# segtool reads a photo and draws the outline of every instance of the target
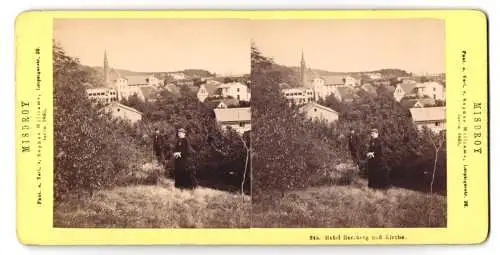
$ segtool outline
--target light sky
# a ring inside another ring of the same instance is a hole
[[[60,42],[68,55],[79,58],[82,64],[93,66],[103,66],[103,59],[105,48],[107,52],[109,65],[113,68],[147,72],[174,71],[186,69],[203,69],[222,74],[250,74],[250,29],[248,21],[244,20],[123,20],[67,20],[54,20],[54,38]]]
[[[445,71],[445,33],[443,20],[419,19],[407,19],[403,20],[298,20],[252,21],[252,28],[253,39],[260,50],[268,57],[273,57],[276,62],[289,66],[300,66],[301,49],[303,49],[307,67],[331,71],[346,72],[371,71],[383,68],[398,68],[417,73],[440,73]]]

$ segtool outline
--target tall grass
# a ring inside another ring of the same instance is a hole
[[[253,203],[252,227],[279,227],[358,228],[388,227],[392,228],[403,227],[446,227],[447,218],[446,197],[438,195],[432,195],[400,188],[392,188],[387,191],[374,191],[366,187],[366,181],[358,181],[348,186],[327,186],[310,188],[287,193],[279,199],[269,200],[264,203]]]
[[[199,188],[193,191],[175,189],[171,180],[162,178],[159,185],[138,185],[119,187],[107,190],[102,190],[85,199],[77,200],[69,200],[60,203],[54,209],[54,227],[101,228],[246,228],[250,226],[250,199],[247,195],[243,201],[240,195],[204,188]]]

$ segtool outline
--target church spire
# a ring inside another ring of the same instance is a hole
[[[303,49],[301,49],[301,65],[305,65],[305,62],[304,53]]]
[[[104,54],[104,67],[103,65],[104,73],[104,82],[105,84],[103,85],[107,86],[109,83],[109,79],[108,81],[109,77],[108,78],[109,74],[109,71],[107,55],[107,51],[105,49]]]
[[[303,49],[301,49],[301,54],[300,71],[300,79],[301,85],[302,87],[306,87],[306,63],[305,61]]]

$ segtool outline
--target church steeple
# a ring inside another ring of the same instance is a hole
[[[105,84],[103,85],[107,86],[109,83],[109,69],[107,55],[106,49],[104,52],[104,67],[103,65],[104,73],[104,82]]]
[[[301,85],[302,87],[306,87],[306,63],[305,61],[303,49],[302,48],[301,52],[300,73],[300,79]]]

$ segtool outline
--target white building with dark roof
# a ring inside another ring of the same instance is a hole
[[[216,81],[210,80],[205,83],[200,85],[200,86],[197,92],[197,96],[200,102],[204,102],[207,98],[216,96],[215,93],[217,90],[218,86],[222,84],[222,83]]]
[[[404,98],[420,98],[425,97],[430,98],[434,100],[445,100],[445,90],[443,85],[437,82],[429,82],[419,83],[415,81],[411,80],[405,80],[398,84],[394,92],[394,96],[395,100],[399,102]]]
[[[233,82],[231,83],[226,83],[219,85],[214,93],[219,95],[224,98],[229,97],[231,97],[240,101],[250,101],[251,96],[250,89],[245,85],[241,83],[237,82]]]
[[[422,108],[410,108],[410,112],[414,123],[420,131],[424,126],[432,130],[433,132],[438,133],[446,128],[445,126],[446,120],[445,107],[426,107]]]
[[[215,108],[214,111],[216,118],[217,123],[224,129],[228,128],[233,129],[241,135],[247,131],[251,131],[251,110],[249,106],[244,108]]]
[[[306,104],[299,109],[301,113],[302,112],[305,113],[306,117],[314,121],[318,121],[322,122],[331,123],[335,122],[339,120],[339,113],[336,111],[332,109],[325,106],[320,105],[316,103],[313,102],[311,103]]]
[[[142,113],[131,107],[126,106],[117,102],[113,102],[105,107],[104,110],[107,112],[111,113],[111,114],[114,118],[118,118],[126,121],[132,123],[132,124],[137,122],[142,119]]]
[[[350,76],[338,75],[332,75],[328,76],[324,76],[316,78],[312,80],[312,87],[314,91],[316,101],[321,98],[324,99],[330,95],[338,92],[337,89],[339,87],[346,87],[353,88],[359,84],[359,80],[355,78]]]

